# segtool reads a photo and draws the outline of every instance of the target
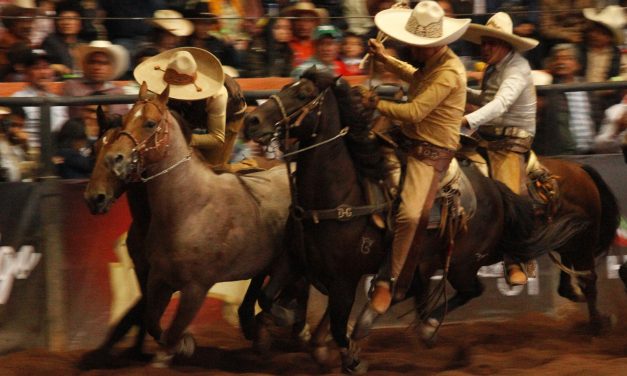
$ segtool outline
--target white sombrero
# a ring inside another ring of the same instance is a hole
[[[318,19],[318,24],[327,24],[329,15],[327,10],[322,8],[318,8],[312,3],[308,1],[302,1],[290,6],[286,7],[280,12],[281,16],[292,17],[310,16]]]
[[[611,31],[613,33],[616,44],[622,44],[623,40],[623,29],[625,26],[626,22],[623,8],[617,5],[610,5],[599,11],[594,8],[584,8],[583,13],[584,17],[589,20],[600,24]]]
[[[204,49],[191,47],[182,47],[169,50],[147,59],[137,66],[133,72],[135,78],[138,83],[146,82],[149,90],[155,93],[161,93],[169,83],[169,94],[170,98],[182,100],[198,100],[207,98],[215,94],[224,85],[224,73],[220,61],[212,54]]]
[[[122,46],[113,44],[107,40],[95,40],[87,44],[80,45],[77,49],[77,58],[81,65],[82,65],[87,56],[95,52],[102,52],[109,56],[111,60],[113,68],[111,77],[107,80],[113,80],[119,77],[125,73],[129,66],[129,55],[127,50]]]
[[[377,13],[374,20],[377,27],[384,33],[397,40],[414,46],[431,47],[442,46],[453,42],[461,37],[468,27],[471,19],[457,19],[444,16],[444,12],[438,3],[434,1],[422,1],[416,5],[414,9],[392,8],[381,11]]]
[[[184,18],[182,14],[174,10],[166,9],[154,11],[153,18],[148,22],[157,27],[165,30],[176,36],[188,36],[192,34],[194,30],[194,26],[192,22]]]
[[[535,47],[539,44],[539,41],[534,39],[519,36],[513,33],[513,23],[509,15],[503,12],[498,12],[491,17],[485,24],[487,25],[471,24],[463,37],[463,39],[476,44],[481,44],[481,37],[489,37],[498,39],[507,42],[517,51],[522,52],[529,50]]]

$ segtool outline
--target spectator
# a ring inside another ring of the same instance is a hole
[[[244,72],[247,77],[288,77],[293,69],[292,62],[293,58],[293,54],[289,43],[292,39],[292,24],[290,20],[286,18],[271,18],[265,28],[263,33],[253,40],[246,54]]]
[[[62,179],[88,179],[94,166],[95,160],[92,154],[92,150],[89,146],[87,136],[85,130],[85,124],[83,120],[79,118],[67,120],[57,136],[57,153],[54,159],[57,167],[57,172]]]
[[[374,27],[374,24],[369,16],[368,9],[364,0],[344,0],[343,10],[348,26],[348,31],[361,36],[365,38],[366,34]]]
[[[398,3],[394,0],[366,0],[366,5],[369,15],[373,17],[379,12],[389,8]],[[380,30],[373,24],[371,28],[367,33],[365,39],[376,38]]]
[[[17,1],[13,0],[12,4],[5,5],[0,11],[5,30],[2,30],[0,36],[0,79],[3,79],[6,74],[10,69],[7,54],[8,50],[14,45],[20,43],[32,47],[32,43],[30,38],[32,29],[33,22],[33,18],[13,18],[16,17],[34,17],[36,10],[33,1]]]
[[[81,45],[77,50],[77,54],[78,64],[82,67],[83,73],[83,77],[69,80],[65,83],[63,90],[63,94],[67,96],[87,96],[99,94],[115,95],[124,93],[123,89],[110,82],[116,79],[126,72],[129,62],[128,53],[124,47],[112,44],[108,41],[97,40],[92,42],[88,45]],[[110,106],[111,112],[122,115],[128,111],[128,105],[124,104],[115,104]],[[72,106],[69,113],[70,118],[80,117],[80,107]]]
[[[32,49],[27,45],[23,43],[17,43],[12,46],[7,53],[7,57],[9,62],[9,67],[7,72],[3,80],[5,82],[25,82],[26,78],[24,65],[24,61],[30,56]]]
[[[37,14],[38,18],[34,19],[30,39],[33,47],[40,47],[44,39],[50,34],[54,32],[55,26],[53,17],[55,16],[55,2],[52,0],[36,0],[37,8]]]
[[[207,9],[207,3],[199,2],[192,9],[186,10],[185,14],[186,18],[192,19],[193,25],[193,32],[188,39],[186,45],[204,49],[210,52],[220,60],[223,65],[235,67],[239,67],[238,55],[233,45],[223,38],[220,32],[220,21],[215,14],[209,13]]]
[[[152,31],[149,36],[148,44],[158,48],[160,52],[175,48],[183,45],[186,37],[188,37],[194,32],[194,24],[188,20],[183,18],[182,14],[176,11],[168,9],[163,9],[155,11],[152,19],[146,21],[153,26]],[[144,49],[147,44],[143,44],[139,46]]]
[[[363,39],[358,35],[351,32],[346,32],[342,40],[341,47],[341,57],[346,69],[346,75],[360,75],[366,73],[360,68],[360,64],[365,54],[365,44]]]
[[[163,4],[163,0],[108,0],[104,1],[100,1],[100,5],[106,14],[107,18],[104,23],[107,32],[108,38],[112,43],[122,45],[129,51],[137,51],[140,43],[147,43],[150,32],[152,28],[148,23],[125,19],[117,19],[120,18],[149,18],[153,16],[154,12],[161,8]]]
[[[28,147],[28,134],[23,130],[25,117],[24,110],[20,107],[16,107],[12,109],[5,107],[0,107],[0,182],[13,182],[26,180],[34,176],[36,167],[36,163],[32,162]]]
[[[49,35],[43,40],[42,47],[48,54],[53,69],[62,76],[71,77],[72,75],[80,73],[80,67],[76,65],[73,56],[78,45],[82,42],[79,38],[79,34],[81,30],[81,8],[73,1],[66,1],[58,4],[56,10],[57,18],[55,24],[55,32]]]
[[[344,16],[344,12],[343,5],[344,0],[312,0],[312,2],[316,7],[327,10],[328,14],[330,18],[329,22],[339,30],[342,31],[346,31],[348,27],[347,21]]]
[[[620,153],[623,140],[627,140],[627,94],[624,94],[621,103],[612,106],[605,111],[605,116],[600,130],[594,141],[594,151],[597,153]]]
[[[328,23],[328,12],[324,9],[316,8],[314,4],[307,1],[303,1],[295,4],[284,9],[280,14],[285,17],[293,17],[292,22],[293,41],[289,44],[293,52],[293,67],[297,67],[314,55],[314,44],[312,37],[315,28],[319,25]]]
[[[620,76],[627,79],[627,61],[625,56],[622,56],[619,47],[623,42],[623,29],[625,25],[625,18],[622,7],[616,6],[609,6],[598,12],[594,9],[584,9],[583,13],[586,18],[591,21],[587,29],[584,47],[584,53],[581,57],[583,71],[587,82],[597,82],[609,80],[610,78]]]
[[[572,43],[577,44],[583,42],[583,35],[586,23],[581,10],[585,8],[595,7],[596,0],[573,0],[569,1],[559,0],[540,0],[539,32],[547,43],[549,48],[556,44],[563,43]]]
[[[318,70],[327,70],[331,71],[338,76],[347,74],[346,68],[340,57],[341,32],[332,25],[321,25],[315,28],[313,38],[315,51],[314,55],[296,68],[291,74],[293,78],[298,79],[309,68],[315,65]]]
[[[531,21],[530,19],[517,17],[517,22],[514,27],[514,34],[524,37],[538,40],[542,39],[537,29],[536,24]],[[545,44],[541,42],[537,47],[524,53],[523,55],[529,62],[532,69],[538,70],[543,68],[544,64],[543,60],[547,54],[547,50]]]
[[[14,93],[11,97],[56,97],[56,95],[48,91],[46,84],[54,79],[54,73],[49,64],[48,58],[43,50],[32,50],[24,60],[24,70],[26,79],[28,84],[25,88]],[[24,130],[28,133],[28,141],[29,147],[39,151],[40,145],[40,107],[24,107],[25,116],[26,114]],[[50,107],[51,122],[50,123],[52,132],[57,132],[68,119],[68,111],[67,107],[57,106]]]
[[[532,147],[539,155],[587,154],[591,152],[596,129],[595,122],[592,117],[597,107],[588,92],[550,92],[545,96],[539,116],[539,121],[536,131],[536,136]],[[548,65],[548,70],[553,76],[553,82],[568,84],[582,81],[580,75],[581,67],[578,61],[578,50],[574,44],[558,44],[551,49]]]

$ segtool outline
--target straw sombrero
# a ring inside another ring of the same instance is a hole
[[[413,10],[404,8],[392,8],[381,11],[377,13],[374,20],[376,25],[382,32],[395,39],[410,45],[425,47],[433,47],[446,45],[460,38],[466,30],[470,22],[470,19],[458,19],[445,17],[442,9],[438,3],[434,1],[422,1],[415,6]]]
[[[610,5],[599,11],[594,8],[584,8],[583,13],[584,17],[589,20],[600,24],[611,31],[614,36],[616,44],[623,44],[623,29],[626,22],[623,8],[617,5]]]
[[[327,10],[322,8],[318,8],[312,3],[308,1],[303,1],[297,3],[282,10],[280,13],[281,16],[290,17],[298,17],[307,16],[317,18],[319,19],[319,24],[326,24],[330,21],[328,19],[329,15]]]
[[[534,39],[519,36],[513,33],[513,23],[509,15],[503,12],[498,12],[491,17],[486,23],[486,25],[481,25],[472,23],[466,32],[463,36],[463,39],[476,44],[481,44],[481,37],[490,37],[505,41],[511,45],[516,51],[523,52],[531,49],[535,47],[539,44],[539,41]]]
[[[87,44],[80,45],[77,49],[77,58],[81,66],[88,55],[89,55],[95,52],[101,52],[107,54],[110,58],[113,66],[112,75],[106,80],[113,80],[118,78],[125,73],[129,66],[129,55],[127,50],[123,46],[114,44],[107,40],[95,40]]]
[[[192,34],[194,30],[194,26],[192,22],[184,18],[182,14],[174,10],[168,9],[162,9],[154,12],[152,19],[147,22],[157,27],[165,30],[176,36],[188,36]]]
[[[161,93],[169,83],[169,94],[170,98],[181,100],[198,100],[207,98],[213,95],[224,85],[224,73],[220,61],[212,54],[204,49],[191,47],[182,47],[169,50],[147,59],[137,66],[133,72],[135,78],[138,83],[146,82],[149,90],[155,93]]]

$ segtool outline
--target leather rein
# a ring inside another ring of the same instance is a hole
[[[362,216],[370,215],[377,212],[380,212],[390,207],[389,203],[385,203],[376,205],[367,205],[354,207],[344,204],[332,209],[307,210],[297,204],[297,190],[295,182],[295,174],[292,169],[289,158],[303,152],[311,150],[336,140],[347,135],[350,127],[346,126],[340,130],[338,134],[330,138],[303,148],[284,154],[283,156],[288,173],[288,177],[292,202],[290,209],[291,216],[297,220],[310,219],[316,224],[323,220],[330,220],[347,221]],[[280,110],[282,115],[282,119],[276,122],[274,128],[278,128],[282,123],[285,127],[285,140],[284,145],[286,145],[289,138],[289,129],[299,127],[306,116],[310,113],[315,110],[316,114],[316,122],[311,137],[315,139],[319,127],[322,110],[322,105],[329,89],[329,87],[320,93],[313,99],[295,111],[288,115],[286,109],[278,95],[273,95],[268,98],[275,101]],[[292,118],[296,118],[295,123],[289,123]]]

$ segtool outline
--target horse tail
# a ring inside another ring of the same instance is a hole
[[[621,215],[617,200],[615,196],[607,184],[602,178],[598,171],[591,166],[587,165],[581,165],[582,169],[589,175],[594,182],[599,192],[601,201],[601,220],[599,228],[599,236],[595,252],[595,256],[600,256],[607,253],[616,236],[616,231],[620,224]]]
[[[535,213],[532,199],[528,197],[517,195],[501,182],[495,181],[501,194],[504,210],[504,229],[499,248],[504,252],[522,262],[531,260],[558,248],[566,243],[574,236],[589,226],[590,222],[582,216],[575,213],[561,216],[548,223],[539,223]]]

